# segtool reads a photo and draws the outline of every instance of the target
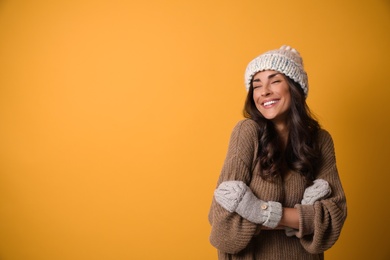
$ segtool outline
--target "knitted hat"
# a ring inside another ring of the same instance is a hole
[[[289,46],[284,45],[280,49],[274,50],[269,51],[257,57],[251,61],[248,65],[246,69],[245,76],[245,83],[247,91],[249,90],[252,79],[254,75],[258,72],[268,70],[274,70],[282,73],[293,80],[297,83],[299,83],[304,92],[306,97],[308,93],[308,81],[307,74],[304,69],[302,59],[299,52]]]

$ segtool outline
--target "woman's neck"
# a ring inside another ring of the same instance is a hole
[[[275,124],[275,129],[279,136],[282,143],[283,148],[285,148],[287,144],[289,133],[289,129],[287,125],[288,124],[282,123],[284,124]]]

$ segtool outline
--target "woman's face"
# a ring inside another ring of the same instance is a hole
[[[273,121],[275,124],[284,123],[286,122],[286,117],[290,108],[291,102],[291,95],[289,90],[289,86],[286,78],[283,74],[272,70],[268,70],[266,71],[261,71],[254,75],[253,80],[253,98],[257,108],[262,115],[267,119]]]

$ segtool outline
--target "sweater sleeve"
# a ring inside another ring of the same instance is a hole
[[[346,199],[338,173],[336,163],[333,141],[329,133],[324,130],[320,131],[319,139],[321,144],[322,160],[318,176],[316,177],[328,181],[332,189],[332,193],[330,197],[316,202],[312,205],[297,205],[296,207],[298,210],[300,217],[299,231],[297,235],[300,239],[301,244],[308,252],[313,254],[317,253],[321,253],[330,248],[338,239],[347,215],[347,210]]]
[[[249,119],[246,119],[239,122],[234,128],[230,140],[227,155],[218,180],[217,187],[222,181],[233,180],[238,180],[242,181],[248,185],[251,179],[251,174],[254,161],[254,156],[257,151],[257,126],[255,122]],[[257,229],[257,225],[243,218],[236,213],[227,211],[218,204],[213,197],[212,203],[209,213],[209,221],[211,225],[210,243],[220,251],[231,254],[235,254],[247,247]]]

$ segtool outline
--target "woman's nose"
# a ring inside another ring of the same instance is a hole
[[[264,96],[269,96],[271,94],[271,90],[270,90],[269,86],[264,86],[262,90],[262,91],[261,95]]]

